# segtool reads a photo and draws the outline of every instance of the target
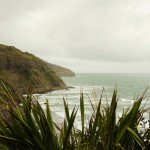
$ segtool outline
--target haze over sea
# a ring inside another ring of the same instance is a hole
[[[118,115],[121,115],[122,111],[133,104],[134,100],[145,91],[146,88],[150,86],[150,74],[126,74],[120,73],[122,74],[116,73],[111,74],[105,73],[77,73],[75,77],[64,77],[62,78],[67,85],[75,88],[71,88],[68,90],[63,90],[55,91],[44,94],[37,95],[38,99],[44,109],[45,105],[44,104],[46,99],[48,99],[50,103],[51,109],[54,111],[60,116],[64,117],[63,96],[68,102],[70,110],[72,110],[74,106],[79,106],[80,101],[80,92],[83,91],[85,98],[85,113],[87,117],[91,114],[92,109],[90,104],[89,99],[93,101],[94,104],[95,102],[94,97],[98,97],[96,98],[99,99],[103,88],[105,89],[104,92],[102,100],[102,105],[107,105],[107,99],[109,104],[111,101],[112,94],[115,87],[117,87],[119,101],[118,103],[118,107],[117,111]],[[80,111],[78,111],[77,116],[77,122],[80,121]],[[147,99],[150,95],[150,90],[148,89],[146,93],[146,94]],[[150,107],[150,100],[148,100],[146,104],[146,107]],[[148,119],[149,115],[148,113],[144,116]],[[145,99],[142,103],[144,105],[146,101]],[[94,91],[95,91],[97,96],[95,96]]]

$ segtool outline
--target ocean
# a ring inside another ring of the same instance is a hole
[[[129,107],[131,107],[135,99],[145,91],[150,85],[150,74],[126,74],[120,73],[122,74],[116,73],[111,74],[103,73],[77,73],[75,77],[62,77],[63,81],[68,85],[66,86],[72,87],[68,90],[61,90],[45,93],[47,94],[38,94],[36,95],[42,107],[45,109],[45,103],[46,99],[48,99],[50,104],[51,110],[55,111],[56,114],[62,117],[64,117],[65,116],[63,104],[63,98],[67,100],[69,106],[70,112],[74,107],[78,108],[80,103],[80,96],[81,90],[84,94],[85,106],[85,113],[87,120],[90,115],[91,115],[92,109],[91,105],[89,101],[90,100],[94,102],[95,104],[95,100],[99,100],[102,93],[102,90],[104,90],[103,94],[102,103],[104,105],[111,102],[111,98],[114,90],[116,87],[117,91],[119,100],[118,103],[117,111],[118,115],[121,115],[123,110]],[[145,94],[146,98],[142,103],[144,106],[146,102],[146,107],[150,107],[150,100],[148,100],[148,99],[150,95],[150,90],[149,88]],[[76,127],[80,126],[80,109],[78,109],[77,117],[76,122]],[[148,120],[149,118],[149,113],[145,113],[144,115]]]

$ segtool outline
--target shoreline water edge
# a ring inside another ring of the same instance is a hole
[[[55,117],[53,118],[57,118],[56,120],[60,125],[61,121],[58,120],[63,120],[65,116],[64,108],[63,103],[63,97],[66,101],[67,100],[69,107],[71,113],[71,111],[76,105],[76,109],[80,104],[80,94],[81,90],[84,94],[85,100],[85,115],[88,120],[88,118],[89,114],[90,116],[92,110],[91,105],[89,101],[90,99],[94,104],[95,99],[99,99],[103,89],[104,87],[105,89],[102,100],[102,105],[106,105],[107,101],[110,104],[113,91],[115,87],[114,84],[118,82],[117,86],[118,94],[119,101],[118,102],[117,114],[120,116],[122,114],[123,110],[128,109],[126,108],[131,107],[135,99],[149,86],[150,82],[150,75],[148,74],[115,74],[117,75],[111,74],[78,74],[74,77],[67,77],[63,78],[64,82],[69,86],[75,88],[70,88],[66,90],[61,90],[49,92],[45,94],[35,94],[39,102],[44,109],[45,109],[44,101],[45,102],[47,98],[48,100]],[[77,117],[76,121],[77,123],[77,127],[80,128],[80,113],[78,110]],[[143,106],[146,102],[146,107],[150,107],[150,101],[143,100],[142,103]],[[145,117],[148,121],[149,118],[149,113],[145,113]],[[146,95],[148,97],[150,96],[150,92],[148,88]]]

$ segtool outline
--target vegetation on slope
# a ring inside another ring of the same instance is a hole
[[[62,77],[66,77],[69,76],[67,77],[75,76],[75,73],[69,69],[56,65],[52,64],[49,64],[49,66],[58,76]]]
[[[37,93],[58,89],[66,88],[66,87],[65,83],[61,80],[61,78],[57,76],[53,70],[49,67],[48,63],[27,52],[23,52],[20,50],[12,46],[8,46],[0,44],[0,80],[1,80],[9,85],[13,85],[16,90],[20,93],[26,93],[27,91],[26,87],[30,86],[29,85],[29,84],[33,86],[33,91],[34,93],[39,92]]]
[[[102,105],[101,100],[103,96],[103,92],[96,105],[93,105],[91,100],[91,106],[93,109],[93,113],[92,113],[88,123],[85,123],[84,110],[84,98],[83,93],[81,93],[80,100],[80,108],[82,129],[80,130],[75,128],[74,125],[75,120],[78,109],[74,108],[70,114],[67,102],[64,99],[64,106],[66,117],[61,127],[57,126],[53,121],[48,101],[47,99],[46,104],[46,112],[43,110],[37,100],[33,98],[30,92],[26,98],[20,98],[21,103],[22,107],[15,103],[14,96],[3,84],[0,89],[0,93],[3,93],[12,104],[8,103],[4,97],[1,97],[2,102],[5,106],[10,117],[12,121],[9,123],[1,114],[0,119],[0,142],[1,148],[9,150],[51,150],[49,149],[58,150],[75,150],[73,149],[94,150],[150,150],[150,132],[149,128],[143,128],[143,131],[139,131],[138,127],[141,121],[143,121],[143,113],[149,110],[140,105],[145,98],[144,95],[145,93],[136,99],[132,107],[123,112],[122,116],[118,119],[116,112],[118,100],[117,95],[117,90],[114,90],[111,103],[104,106]]]

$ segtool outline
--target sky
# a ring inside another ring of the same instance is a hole
[[[47,62],[63,66],[69,68],[75,72],[80,73],[84,72],[89,73],[150,73],[150,0],[0,0],[0,43],[2,44],[11,45],[24,51],[29,52],[47,61]]]

